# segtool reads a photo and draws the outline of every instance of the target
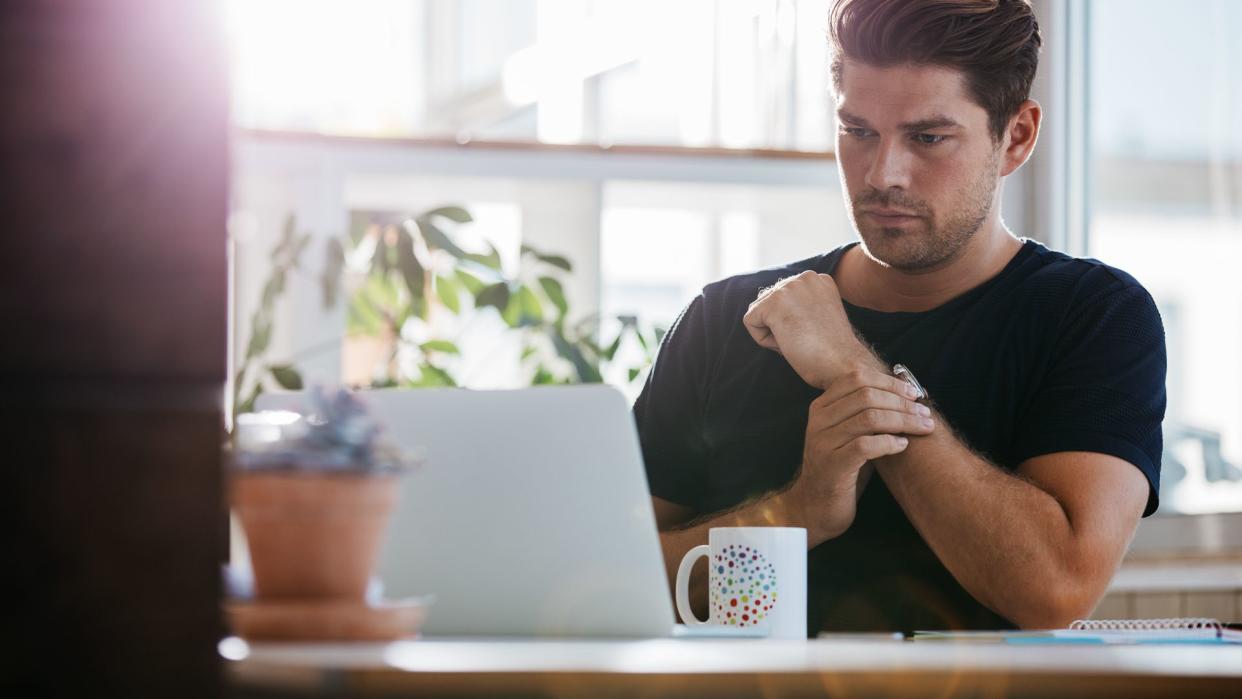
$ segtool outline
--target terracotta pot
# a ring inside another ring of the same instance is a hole
[[[241,521],[249,547],[257,598],[262,600],[285,599],[364,599],[368,581],[374,569],[388,518],[398,496],[396,475],[328,475],[288,472],[235,473],[232,484],[232,505]]]

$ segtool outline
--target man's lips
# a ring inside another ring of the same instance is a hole
[[[892,218],[900,218],[905,217],[912,218],[917,217],[917,214],[891,209],[869,209],[863,211],[864,213],[879,217]]]
[[[874,223],[882,226],[897,227],[903,227],[918,221],[920,217],[916,215],[902,211],[887,209],[871,209],[863,211],[863,215]]]

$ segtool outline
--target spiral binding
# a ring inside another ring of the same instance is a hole
[[[1213,629],[1219,631],[1222,627],[1222,623],[1215,618],[1194,618],[1127,619],[1115,620],[1079,620],[1074,622],[1068,627],[1072,630],[1095,631],[1153,631],[1176,630],[1194,630]]]

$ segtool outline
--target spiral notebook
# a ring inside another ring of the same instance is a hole
[[[1069,629],[1053,631],[1056,638],[1094,638],[1106,643],[1207,642],[1242,643],[1242,631],[1212,618],[1164,618],[1158,619],[1106,620],[1079,620],[1070,625]]]
[[[1205,644],[1242,643],[1242,628],[1234,624],[1224,624],[1212,618],[1174,618],[1168,619],[1100,620],[1079,620],[1064,629],[1029,631],[972,631],[966,632],[916,631],[913,636],[914,641],[951,640],[1021,644],[1157,644],[1182,643]]]

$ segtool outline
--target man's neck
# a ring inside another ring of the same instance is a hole
[[[865,253],[861,246],[852,247],[841,257],[834,277],[843,298],[854,305],[884,312],[921,312],[935,308],[989,280],[1001,271],[1022,247],[1022,242],[1011,234],[998,220],[984,230],[979,230],[954,258],[935,268],[917,272],[908,272],[880,264]]]

